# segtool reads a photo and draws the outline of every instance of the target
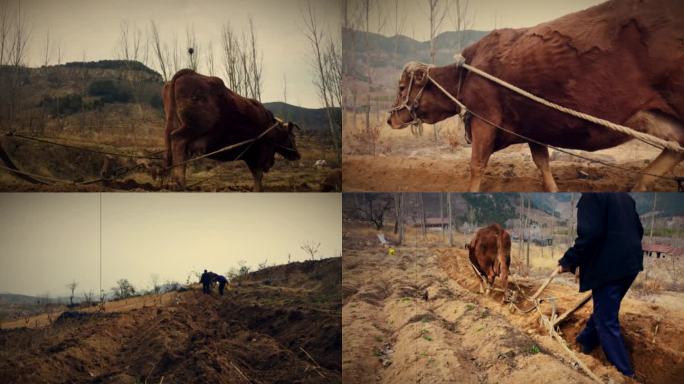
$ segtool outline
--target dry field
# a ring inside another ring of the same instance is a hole
[[[425,124],[423,136],[418,137],[412,135],[410,129],[394,130],[387,126],[382,119],[374,119],[372,123],[378,133],[374,154],[371,146],[359,132],[364,125],[361,115],[357,115],[356,130],[351,123],[351,113],[345,115],[343,170],[343,189],[348,192],[365,191],[468,191],[471,149],[465,142],[462,130],[453,118],[441,124],[440,138],[435,142],[432,127]],[[551,150],[551,169],[560,191],[629,191],[639,179],[638,175],[584,160]],[[522,192],[543,191],[540,173],[532,160],[528,145],[518,144],[493,154],[490,159],[482,183],[482,192]],[[641,170],[658,155],[659,151],[642,143],[633,141],[614,148],[593,152],[578,151],[581,155],[624,167],[634,171]],[[658,180],[653,191],[677,191],[677,183],[667,180]],[[684,164],[680,164],[669,176],[684,175]]]
[[[100,178],[100,174],[106,155],[8,137],[2,140],[3,147],[22,171],[55,178],[76,181],[77,183],[53,183],[47,185],[33,184],[20,179],[0,168],[0,191],[113,191],[118,190],[141,191],[157,191],[164,190],[158,177],[162,165],[161,160],[143,159],[115,158],[113,164],[114,168],[130,168],[140,165],[140,169],[109,181],[84,185],[79,182]],[[277,155],[274,167],[264,176],[263,183],[265,191],[320,191],[326,178],[336,171],[334,149],[317,136],[301,135],[297,137],[297,144],[303,159],[292,163]],[[188,166],[187,190],[200,192],[231,191],[250,191],[253,187],[253,179],[245,163],[241,161],[223,163],[211,160],[201,160]],[[161,140],[148,139],[139,141],[119,136],[96,135],[86,138],[75,135],[63,135],[52,140],[68,145],[106,152],[134,154],[160,158],[164,148]],[[328,166],[314,169],[313,164],[320,159],[326,160]]]
[[[0,383],[40,382],[45,383],[176,383],[204,382],[223,383],[339,383],[341,379],[340,353],[341,343],[340,310],[340,258],[312,262],[296,263],[270,268],[251,274],[239,284],[229,287],[225,296],[204,295],[197,284],[182,292],[170,292],[162,295],[136,297],[108,303],[103,312],[94,307],[73,312],[55,313],[51,324],[43,314],[30,319],[28,328],[22,320],[3,323],[0,332]]]
[[[390,256],[378,244],[374,231],[366,226],[349,223],[345,226],[343,260],[343,380],[357,383],[391,383],[402,382],[425,383],[449,382],[476,383],[588,383],[592,381],[539,324],[539,314],[523,314],[501,304],[501,292],[487,296],[480,294],[477,280],[467,262],[467,254],[462,245],[468,236],[458,236],[454,247],[445,247],[440,237],[434,234],[425,241],[409,231],[405,245],[397,248],[396,255]],[[684,293],[669,291],[655,291],[648,294],[634,287],[624,300],[620,319],[639,383],[672,383],[684,376]],[[583,326],[591,310],[590,302],[560,325],[560,332],[579,359],[604,381],[618,383],[631,382],[608,364],[600,349],[589,355],[581,354],[574,345],[574,337]],[[532,271],[527,278],[519,274],[519,260],[514,246],[510,288],[516,283],[529,295],[538,288],[559,255],[542,257],[531,252]],[[541,297],[553,297],[557,312],[565,311],[580,297],[573,277],[567,274],[555,279]],[[518,307],[527,308],[530,304],[518,299]],[[542,309],[548,315],[552,306],[543,305]]]

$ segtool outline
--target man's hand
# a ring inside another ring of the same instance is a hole
[[[561,265],[559,265],[558,268],[558,272],[559,274],[567,272],[571,272],[571,270]]]

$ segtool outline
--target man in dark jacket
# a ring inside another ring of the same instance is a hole
[[[219,284],[219,292],[222,297],[223,295],[225,286],[227,283],[227,278],[221,275],[217,275],[216,280]]]
[[[621,332],[618,317],[621,301],[639,272],[643,270],[643,256],[641,243],[643,228],[636,210],[634,201],[628,193],[584,193],[577,204],[577,237],[574,244],[559,261],[559,272],[575,272],[576,268],[580,267],[580,292],[592,289],[593,312],[584,329],[576,338],[582,352],[589,353],[600,344],[608,360],[625,375],[633,378],[634,374]]]
[[[203,287],[203,293],[208,294],[210,294],[210,285],[212,282],[212,280],[209,273],[208,273],[206,269],[205,269],[200,278],[200,283],[202,283]]]

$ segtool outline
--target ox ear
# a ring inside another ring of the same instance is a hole
[[[417,84],[421,84],[425,82],[426,78],[426,72],[425,68],[416,68],[413,72],[414,80]]]
[[[292,132],[294,130],[301,131],[301,127],[297,124],[293,122],[287,122],[285,125],[288,130],[288,132]]]

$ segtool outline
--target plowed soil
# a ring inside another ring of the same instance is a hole
[[[197,285],[184,292],[174,292],[159,296],[138,297],[111,303],[102,311],[65,312],[51,324],[40,324],[36,327],[0,330],[0,382],[5,383],[160,383],[186,383],[197,382],[230,383],[339,383],[341,378],[340,275],[340,258],[270,268],[250,275],[238,285],[229,288],[225,296],[205,295]]]
[[[346,154],[343,159],[343,190],[348,192],[365,191],[405,191],[409,192],[432,191],[460,192],[468,190],[470,174],[470,147],[460,147],[453,151],[446,146],[433,144],[433,147],[401,147],[389,153],[375,156],[354,154]],[[594,153],[582,153],[582,155],[601,160],[631,170],[625,171],[590,162],[559,153],[551,161],[550,166],[559,190],[564,192],[603,191],[630,191],[641,177],[637,172],[643,169],[659,152],[635,143],[628,143],[619,147]],[[491,156],[482,181],[481,192],[525,192],[544,191],[540,173],[532,160],[527,146],[514,145]],[[678,191],[676,182],[660,178],[650,190],[657,191]],[[680,164],[666,177],[684,176],[684,165]]]
[[[465,250],[454,248],[412,247],[398,247],[396,255],[389,256],[368,233],[345,227],[346,234],[343,257],[343,380],[357,383],[445,383],[449,382],[478,383],[588,383],[592,381],[560,346],[539,324],[539,314],[522,314],[501,303],[501,293],[495,292],[489,296],[480,295],[477,279],[467,262]],[[674,383],[684,377],[683,297],[679,294],[674,301],[667,298],[649,303],[629,295],[624,301],[620,319],[639,383]],[[581,354],[574,345],[574,338],[586,321],[591,310],[590,302],[559,327],[563,337],[578,358],[605,382],[611,380],[616,383],[633,382],[623,376],[608,363],[599,348],[590,355]],[[580,296],[572,277],[556,278],[541,297],[554,297],[557,313],[570,308]],[[544,279],[524,279],[513,272],[509,287],[514,288],[514,280],[528,294],[535,291]],[[524,309],[531,304],[519,298],[517,304]],[[541,307],[547,316],[552,311],[551,304]]]

